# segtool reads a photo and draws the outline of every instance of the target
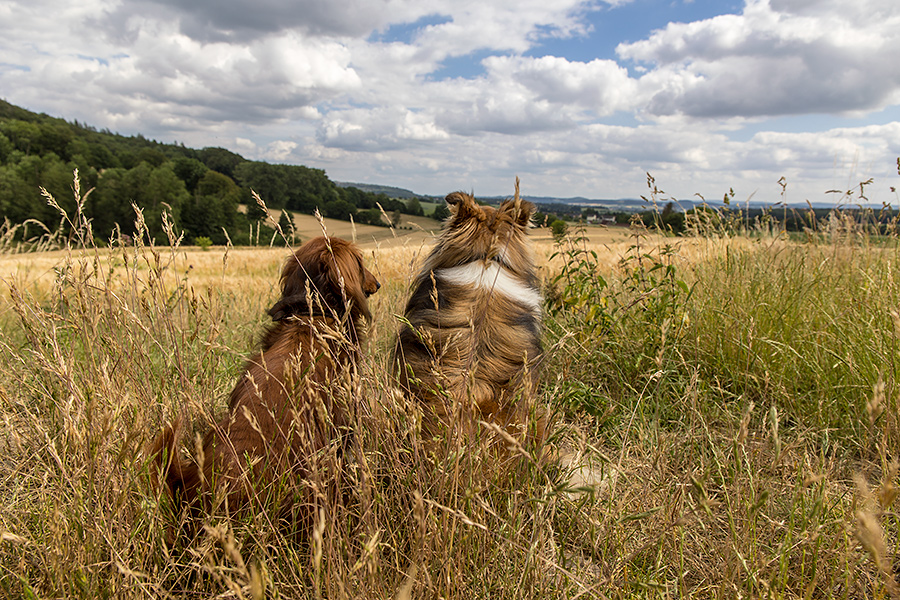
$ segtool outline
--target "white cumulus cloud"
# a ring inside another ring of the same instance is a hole
[[[879,110],[900,100],[900,62],[888,58],[900,53],[900,4],[891,0],[862,0],[852,3],[808,0],[749,0],[740,15],[725,15],[690,23],[672,23],[643,40],[617,47],[618,56],[652,66],[645,88],[652,93],[645,109],[651,114],[717,118],[733,116],[754,117],[815,113],[848,114]]]

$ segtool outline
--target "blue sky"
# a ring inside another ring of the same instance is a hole
[[[484,195],[508,195],[518,175],[525,194],[558,197],[621,198],[646,194],[646,172],[673,198],[717,197],[734,188],[737,199],[780,200],[779,178],[788,180],[788,202],[842,201],[826,190],[851,188],[871,177],[870,200],[898,205],[897,158],[900,154],[900,60],[900,4],[894,0],[749,0],[740,2],[641,0],[219,0],[35,0],[0,4],[0,96],[20,106],[113,130],[196,146],[224,146],[249,158],[323,168],[335,180],[388,184],[438,196],[460,188]]]
[[[591,31],[587,34],[562,39],[552,38],[543,40],[528,55],[539,56],[549,54],[567,57],[571,60],[588,61],[598,58],[616,60],[616,46],[621,43],[635,42],[646,38],[655,30],[664,28],[671,22],[690,23],[726,14],[739,14],[743,5],[739,2],[708,0],[681,1],[636,0],[616,6],[600,4],[596,9],[587,11],[584,19]]]

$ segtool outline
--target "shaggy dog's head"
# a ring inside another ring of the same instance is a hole
[[[477,261],[495,261],[523,278],[529,278],[533,263],[530,247],[527,240],[527,230],[536,206],[519,198],[517,193],[514,199],[503,201],[498,208],[479,205],[472,195],[461,192],[453,192],[446,197],[451,213],[444,226],[440,239],[428,259],[427,270],[453,267]]]
[[[363,266],[362,255],[356,246],[344,239],[319,237],[302,245],[285,263],[281,277],[282,298],[268,311],[274,321],[280,321],[291,315],[328,315],[340,317],[349,312],[354,321],[359,315],[371,321],[367,298],[380,288],[380,284],[371,272]]]

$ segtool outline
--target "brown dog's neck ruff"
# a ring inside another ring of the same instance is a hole
[[[327,306],[320,296],[314,295],[315,302],[310,302],[306,294],[300,294],[283,298],[276,303],[268,312],[273,321],[277,322],[293,317],[332,317],[336,315],[341,316],[345,311],[344,307],[339,308]]]
[[[332,311],[327,307],[316,307],[312,311],[307,304],[304,310],[293,310],[275,319],[263,336],[261,348],[264,352],[271,344],[271,341],[279,336],[281,331],[292,328],[308,329],[310,334],[316,337],[324,337],[334,343],[343,337],[342,342],[352,346],[358,346],[366,340],[365,328],[360,325],[368,322],[365,316],[350,301],[347,309],[340,311]]]

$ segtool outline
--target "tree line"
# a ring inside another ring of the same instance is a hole
[[[742,207],[726,204],[722,206],[700,205],[682,211],[674,202],[670,201],[651,210],[631,212],[564,204],[539,204],[535,219],[537,227],[550,227],[557,238],[564,235],[568,229],[568,223],[591,222],[591,218],[606,220],[617,225],[627,225],[637,222],[648,228],[680,236],[712,231],[737,233],[767,230],[779,230],[791,233],[812,233],[824,231],[834,219],[865,228],[870,235],[881,236],[900,236],[900,212],[888,205],[876,208],[859,205],[830,208],[798,207],[794,206]]]
[[[218,244],[247,244],[265,214],[252,197],[251,190],[256,192],[270,209],[283,209],[311,214],[318,210],[326,217],[376,225],[388,225],[382,215],[424,214],[417,197],[404,201],[350,187],[338,187],[321,169],[252,161],[223,148],[192,149],[180,144],[163,144],[138,135],[130,137],[41,114],[37,114],[0,100],[0,223],[19,224],[33,219],[52,229],[62,220],[58,209],[50,207],[40,191],[44,187],[70,216],[77,208],[72,189],[74,169],[79,171],[82,190],[91,189],[83,205],[84,216],[90,220],[95,237],[104,242],[117,231],[129,236],[135,233],[135,213],[132,203],[142,210],[149,234],[162,244],[167,238],[162,226],[162,212],[168,213],[176,231],[188,244],[204,238]]]
[[[704,205],[694,207],[685,211],[678,211],[673,202],[669,202],[659,211],[643,211],[637,215],[644,226],[656,228],[677,235],[683,235],[688,232],[691,223],[702,224],[707,229],[733,233],[748,231],[772,229],[793,233],[813,233],[826,230],[831,220],[836,219],[865,228],[872,236],[897,236],[900,232],[900,212],[887,205],[877,208],[868,207],[804,208],[783,206],[742,208],[727,205],[715,207]]]

